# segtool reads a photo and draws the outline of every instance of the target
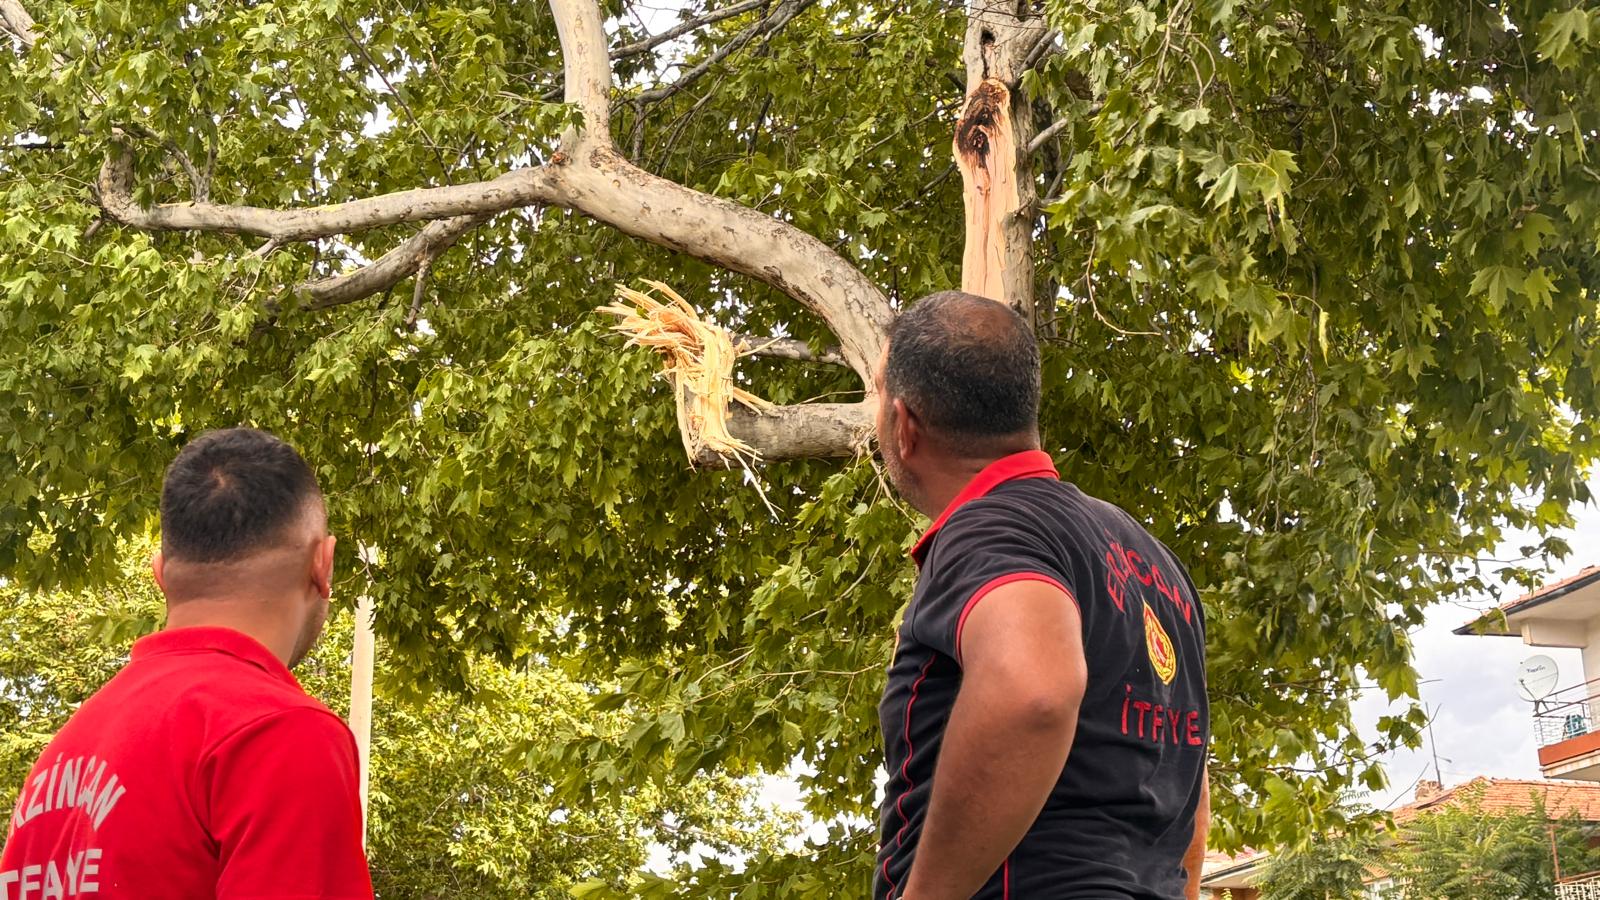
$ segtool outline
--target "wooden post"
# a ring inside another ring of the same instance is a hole
[[[372,597],[364,592],[357,600],[351,670],[351,695],[349,725],[355,737],[358,750],[359,774],[359,791],[362,819],[363,837],[365,842],[368,805],[374,664],[375,660],[375,642]],[[363,562],[370,562],[375,553],[371,548],[362,547],[360,552]]]

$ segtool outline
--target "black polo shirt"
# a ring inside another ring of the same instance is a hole
[[[1181,898],[1186,881],[1182,858],[1192,839],[1209,734],[1204,662],[1204,616],[1193,584],[1172,553],[1122,510],[1060,481],[1048,454],[1032,451],[1001,458],[974,478],[911,551],[921,570],[912,601],[904,615],[880,710],[889,778],[880,818],[880,849],[873,893],[881,900],[898,899],[913,862],[935,780],[941,741],[961,683],[960,637],[967,615],[994,588],[1019,580],[1043,580],[1059,587],[1079,606],[1088,674],[1076,735],[1065,767],[1036,822],[976,897],[984,900],[1085,898]]]

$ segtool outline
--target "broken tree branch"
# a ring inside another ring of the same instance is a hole
[[[613,147],[610,132],[611,57],[597,0],[550,0],[564,57],[564,101],[577,107],[582,120],[568,128],[550,162],[475,183],[416,189],[320,207],[280,209],[198,202],[158,204],[145,209],[134,200],[134,157],[128,140],[114,139],[98,180],[99,202],[107,218],[140,229],[235,233],[267,238],[269,248],[409,222],[428,222],[418,233],[362,269],[298,286],[296,293],[303,307],[328,308],[385,291],[422,270],[480,221],[505,210],[544,204],[571,209],[633,237],[686,254],[758,280],[781,291],[821,317],[839,340],[839,350],[809,356],[819,362],[841,361],[859,374],[870,396],[856,404],[811,404],[731,415],[730,427],[765,459],[854,454],[864,448],[872,423],[871,375],[893,314],[887,298],[864,274],[816,238],[771,215],[664,180],[634,165]],[[816,0],[781,0],[772,13],[750,28],[748,40],[781,27]],[[768,341],[763,355],[802,359],[800,348]],[[710,59],[696,68],[703,72],[716,63]]]
[[[1036,198],[1027,148],[1032,144],[1033,113],[1020,88],[1022,65],[1046,33],[1042,17],[1019,15],[1016,3],[1005,0],[968,0],[968,25],[963,56],[967,72],[967,105],[955,129],[954,156],[963,178],[966,234],[962,273],[962,290],[1011,305],[1032,324],[1035,319],[1031,214]]]

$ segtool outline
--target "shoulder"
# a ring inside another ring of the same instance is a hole
[[[150,684],[151,693],[168,695],[175,717],[197,727],[204,736],[200,750],[207,753],[226,743],[249,738],[299,740],[314,738],[325,740],[351,740],[348,727],[335,713],[289,678],[267,672],[251,662],[222,654],[195,659],[199,665],[173,668]]]
[[[306,760],[329,759],[355,764],[357,751],[353,734],[343,720],[317,701],[311,700],[311,704],[298,704],[264,712],[218,735],[207,750],[206,757],[213,759],[274,753],[280,748]]]

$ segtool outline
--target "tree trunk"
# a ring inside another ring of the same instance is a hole
[[[969,0],[964,56],[967,73],[967,103],[954,133],[954,155],[963,178],[966,237],[962,271],[962,290],[1008,303],[1034,325],[1035,315],[1032,253],[1032,212],[1037,201],[1028,149],[1034,130],[1032,110],[1019,85],[1026,61],[1047,32],[1042,18],[1026,15],[1026,0]]]

